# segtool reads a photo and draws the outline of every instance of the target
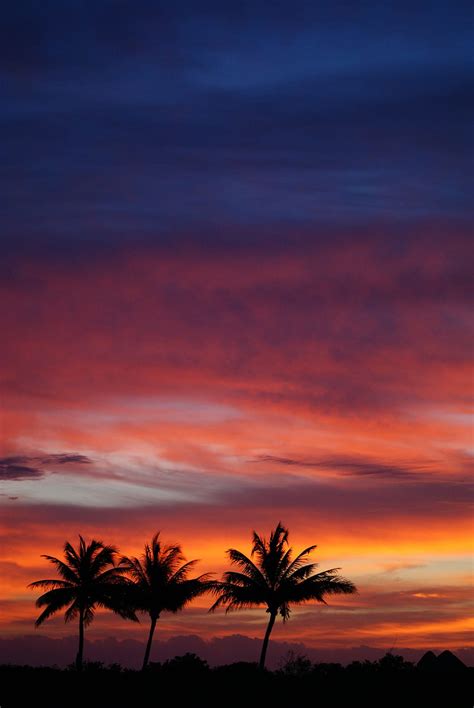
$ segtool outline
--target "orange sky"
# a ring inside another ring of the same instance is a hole
[[[336,567],[358,586],[358,595],[297,609],[288,623],[275,626],[274,638],[343,653],[354,647],[461,649],[472,645],[473,443],[472,413],[473,367],[472,195],[465,178],[472,173],[471,36],[465,3],[217,2],[151,3],[140,0],[63,2],[52,0],[2,6],[2,142],[0,288],[0,664],[15,646],[15,662],[55,640],[55,661],[74,629],[55,617],[34,634],[35,595],[25,586],[51,572],[41,554],[60,555],[64,542],[82,535],[116,544],[122,552],[137,554],[157,530],[218,577],[226,568],[226,548],[249,550],[252,529],[266,535],[281,520],[296,550],[314,544],[321,569]],[[219,651],[224,636],[230,661],[239,636],[262,637],[265,612],[208,615],[205,597],[180,615],[161,618],[157,634],[170,639],[195,635]],[[145,630],[100,612],[87,637],[102,641],[105,661],[110,641],[142,640]]]
[[[419,266],[416,297],[399,289],[421,247],[388,264],[383,274],[374,240],[360,246],[328,247],[325,260],[311,250],[304,258],[265,258],[261,265],[237,254],[202,259],[194,253],[162,257],[145,254],[95,263],[80,269],[23,263],[11,281],[0,285],[4,299],[2,360],[1,458],[3,480],[0,501],[1,633],[9,638],[32,632],[35,600],[26,583],[48,574],[40,553],[59,555],[65,538],[74,541],[78,533],[118,544],[123,552],[136,553],[158,528],[168,540],[182,542],[187,557],[201,558],[200,570],[222,573],[228,546],[248,550],[251,529],[266,533],[281,519],[289,528],[295,548],[315,543],[321,568],[338,566],[359,586],[358,596],[296,611],[288,625],[276,628],[276,637],[302,640],[309,646],[391,646],[397,636],[405,647],[456,647],[470,644],[469,604],[471,591],[472,512],[468,503],[472,434],[468,417],[469,349],[463,328],[469,312],[448,287],[441,302],[433,302],[428,288],[432,277],[444,277],[445,261],[433,252]],[[261,612],[208,616],[204,599],[186,613],[162,620],[162,636],[191,633],[207,638],[235,633],[260,636],[264,619]],[[91,629],[91,636],[140,636],[140,628],[100,615]],[[52,636],[71,632],[58,618],[41,629]]]

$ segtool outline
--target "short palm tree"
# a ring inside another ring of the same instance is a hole
[[[150,615],[150,627],[143,661],[142,670],[145,670],[148,664],[156,624],[162,612],[166,611],[175,613],[181,610],[195,598],[208,591],[214,584],[209,574],[203,574],[195,578],[187,578],[197,561],[186,562],[180,545],[162,545],[159,532],[153,536],[150,544],[146,544],[141,558],[131,557],[123,557],[122,562],[133,584],[129,591],[130,602],[135,610]]]
[[[88,544],[79,534],[79,546],[76,550],[68,541],[64,546],[64,560],[48,555],[42,555],[55,566],[60,579],[46,579],[33,582],[27,587],[34,588],[47,588],[47,591],[36,600],[36,606],[45,608],[35,622],[36,627],[65,607],[65,622],[79,618],[79,644],[76,659],[76,669],[82,669],[84,644],[84,628],[92,622],[97,607],[109,609],[125,618],[137,621],[135,613],[127,607],[125,590],[129,582],[124,576],[125,568],[120,564],[116,564],[118,550],[113,546],[104,544],[100,541],[92,540]]]
[[[286,621],[290,615],[290,605],[301,604],[312,600],[325,603],[324,596],[332,594],[351,594],[357,591],[353,583],[338,575],[339,567],[316,573],[317,563],[309,562],[309,555],[317,546],[309,546],[293,559],[293,552],[288,543],[288,530],[279,523],[271,533],[269,541],[254,532],[251,559],[236,549],[229,549],[227,553],[231,562],[238,567],[241,571],[228,571],[224,574],[222,582],[214,584],[214,590],[218,596],[210,611],[220,606],[226,606],[227,611],[264,605],[270,616],[264,638],[259,663],[260,669],[264,668],[269,639],[278,613]]]

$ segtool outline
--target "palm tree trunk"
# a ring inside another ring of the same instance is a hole
[[[152,643],[154,633],[158,617],[152,617],[151,622],[148,639],[146,648],[142,667],[142,671],[145,670],[148,664]]]
[[[78,650],[76,658],[76,670],[81,671],[83,667],[83,660],[84,638],[84,611],[81,607],[79,614],[79,643]]]
[[[266,655],[270,636],[276,617],[276,613],[270,612],[270,617],[265,634],[262,647],[259,664],[259,669],[263,670],[265,666]]]

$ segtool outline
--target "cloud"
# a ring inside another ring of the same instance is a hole
[[[44,469],[45,466],[76,464],[89,464],[93,461],[85,455],[73,453],[57,453],[46,455],[17,455],[0,458],[0,479],[7,481],[15,481],[41,479],[49,470]]]
[[[398,479],[408,480],[417,476],[417,472],[426,468],[426,464],[401,465],[397,464],[392,465],[362,457],[343,455],[323,456],[319,459],[299,459],[291,457],[285,457],[270,455],[261,455],[254,460],[258,462],[265,462],[294,467],[317,469],[330,469],[343,475],[356,476],[376,476],[377,478]]]
[[[68,464],[91,464],[92,460],[88,457],[84,455],[80,454],[64,453],[55,454],[47,455],[42,457],[31,458],[38,460],[42,465],[51,464],[57,464],[61,465]]]
[[[462,451],[472,442],[466,423],[471,365],[471,196],[467,187],[471,40],[463,2],[447,8],[403,1],[356,7],[356,3],[284,3],[252,2],[249,12],[222,2],[147,3],[141,0],[69,3],[7,2],[0,29],[3,106],[0,121],[7,170],[0,178],[5,205],[2,216],[1,313],[2,431],[7,439],[0,474],[18,500],[2,499],[3,542],[20,558],[27,531],[39,554],[83,530],[93,536],[104,531],[124,546],[162,525],[192,548],[204,538],[211,558],[220,557],[228,545],[248,542],[248,528],[269,529],[279,517],[301,536],[361,556],[361,547],[397,550],[376,562],[404,559],[407,548],[435,549],[440,554],[465,549],[469,516],[468,460]],[[183,402],[157,415],[160,399]]]
[[[212,667],[238,661],[256,661],[261,647],[261,639],[238,634],[225,637],[216,637],[204,640],[195,634],[178,636],[164,641],[156,637],[152,650],[152,661],[164,661],[188,652],[193,652],[208,661]],[[76,649],[77,637],[52,638],[42,635],[27,635],[0,639],[0,663],[65,666],[72,663]],[[290,651],[305,655],[314,662],[335,662],[345,664],[355,660],[377,660],[391,649],[390,645],[380,646],[355,646],[343,648],[326,647],[316,648],[307,645],[303,642],[291,641],[280,641],[274,638],[270,643],[268,653],[268,667],[276,669]],[[139,668],[143,655],[143,642],[135,639],[118,639],[111,637],[102,639],[90,640],[86,639],[86,652],[88,659],[110,663],[116,662],[134,668]],[[414,649],[409,647],[397,646],[395,651],[407,660],[416,662],[431,645]],[[454,651],[467,665],[474,665],[474,650],[461,646]],[[441,642],[438,649],[444,648]]]
[[[346,530],[360,527],[358,533],[379,534],[384,530],[389,536],[391,527],[401,524],[405,529],[418,522],[421,531],[428,524],[440,525],[448,520],[461,523],[470,519],[470,499],[473,493],[471,480],[455,476],[448,477],[432,474],[411,478],[387,477],[381,485],[380,480],[372,475],[311,478],[294,474],[267,475],[254,478],[242,475],[208,475],[196,472],[178,476],[174,484],[172,472],[163,479],[160,475],[142,480],[132,472],[115,481],[98,475],[93,486],[86,480],[61,479],[61,486],[51,485],[49,496],[37,495],[34,509],[25,506],[24,512],[31,521],[36,517],[38,521],[50,519],[79,520],[119,522],[125,507],[130,525],[141,518],[154,525],[153,517],[157,515],[168,525],[189,527],[188,519],[206,524],[206,519],[213,518],[218,526],[273,525],[280,517],[293,528],[301,523],[309,524],[316,513],[320,525],[336,529],[343,509]],[[23,516],[17,509],[16,518]]]
[[[70,409],[88,403],[92,409],[107,396],[204,396],[233,405],[275,408],[294,414],[360,416],[385,414],[432,403],[439,409],[468,404],[463,374],[469,366],[469,334],[465,304],[470,298],[463,272],[469,256],[467,244],[443,249],[441,236],[396,247],[403,252],[394,255],[387,243],[380,249],[373,233],[356,243],[343,242],[336,245],[300,244],[303,254],[285,257],[285,252],[267,254],[257,266],[249,253],[215,253],[210,260],[205,253],[162,256],[140,250],[133,256],[110,258],[107,263],[90,263],[85,272],[30,265],[15,274],[5,291],[3,326],[15,335],[3,348],[6,390],[24,391],[54,400],[69,392],[75,403],[65,403]],[[62,360],[58,360],[56,338],[62,333]],[[20,351],[13,343],[20,338],[26,344]],[[38,414],[43,417],[48,403],[47,399]],[[40,378],[32,374],[34,368],[44,373]],[[35,301],[34,317],[29,305]],[[205,337],[206,347],[197,345]],[[104,329],[105,320],[114,324]]]
[[[416,563],[412,563],[401,562],[397,563],[391,563],[383,564],[383,572],[388,574],[395,573],[402,570],[413,570],[426,567],[424,564]]]
[[[33,467],[17,463],[15,458],[7,458],[9,457],[0,459],[0,478],[4,481],[13,481],[39,479],[44,475],[43,471]]]
[[[399,223],[398,237],[403,240],[407,224],[434,217],[466,222],[471,207],[462,179],[469,158],[463,147],[468,124],[470,38],[460,9],[446,13],[431,9],[428,18],[407,3],[397,3],[394,10],[358,10],[356,21],[346,5],[334,4],[334,10],[312,10],[306,2],[304,13],[273,11],[270,19],[264,3],[241,14],[208,2],[206,9],[185,3],[186,10],[123,2],[112,10],[110,3],[88,3],[66,8],[60,1],[39,7],[30,1],[10,4],[2,24],[2,72],[5,76],[6,110],[2,112],[2,128],[11,169],[1,188],[9,198],[4,217],[4,252],[68,259],[70,253],[104,252],[142,242],[149,247],[193,244],[210,252],[218,245],[264,244],[273,249],[282,238],[294,242],[302,228],[338,223],[348,229],[378,221],[385,241],[387,221]],[[386,27],[405,27],[389,43],[382,41]],[[282,237],[283,224],[292,226]],[[18,198],[28,209],[17,208]]]

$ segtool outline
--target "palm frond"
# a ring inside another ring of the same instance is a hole
[[[243,573],[235,571],[226,571],[223,576],[224,582],[228,584],[233,584],[242,587],[252,587],[257,588],[260,590],[264,590],[266,586],[264,586],[260,583],[256,582],[254,578]]]
[[[167,577],[171,577],[175,573],[179,566],[185,562],[185,558],[180,545],[172,545],[163,547],[160,560],[162,568],[165,570]]]
[[[121,561],[126,572],[135,584],[140,584],[144,586],[149,586],[150,580],[147,574],[146,569],[143,565],[141,560],[135,557],[122,557]]]
[[[103,606],[107,609],[111,610],[115,614],[119,615],[123,619],[139,623],[139,620],[134,609],[130,607],[122,606],[124,607],[115,607]]]
[[[87,568],[90,575],[94,577],[96,576],[111,565],[115,567],[115,560],[117,553],[116,547],[111,545],[105,546],[99,542],[92,540],[87,550]]]
[[[84,613],[84,624],[86,627],[91,624],[95,616],[94,605],[89,605],[85,608]]]
[[[42,555],[43,559],[44,558],[56,566],[56,569],[59,575],[65,580],[73,584],[77,584],[79,577],[78,572],[75,567],[67,564],[63,561],[55,557],[47,555]]]
[[[79,534],[80,544],[80,553],[79,555],[81,560],[85,560],[89,563],[91,563],[95,556],[101,551],[106,549],[102,541],[95,539],[93,539],[87,544],[83,537]]]
[[[157,532],[149,543],[145,543],[144,552],[140,559],[123,557],[122,562],[132,586],[126,591],[130,606],[135,611],[146,613],[156,617],[163,611],[177,612],[182,609],[196,597],[208,591],[211,587],[210,574],[204,574],[194,578],[188,577],[198,560],[186,561],[181,548],[180,544],[163,545]]]
[[[326,604],[324,599],[326,595],[345,594],[352,594],[357,592],[355,585],[350,581],[340,576],[332,570],[327,571],[311,576],[294,586],[289,592],[290,597],[288,599],[292,602],[298,604],[313,600]]]
[[[271,532],[270,538],[268,546],[270,551],[280,552],[284,545],[288,543],[288,537],[289,533],[288,529],[284,527],[280,521],[274,531]]]
[[[131,595],[128,591],[128,586],[120,587],[118,584],[107,589],[102,593],[96,593],[95,598],[94,606],[109,610],[123,618],[136,622],[138,622],[136,612],[138,608],[135,604]]]
[[[74,591],[69,589],[57,588],[48,591],[39,597],[35,603],[38,608],[45,607],[45,609],[36,620],[35,625],[38,626],[51,616],[74,601]]]
[[[49,590],[37,598],[35,604],[37,608],[50,604],[63,603],[63,606],[74,600],[75,593],[75,589],[63,588],[55,588]]]
[[[209,575],[205,574],[196,578],[182,581],[175,583],[171,583],[168,588],[168,592],[164,593],[164,597],[161,609],[161,611],[167,611],[176,612],[183,609],[191,602],[198,597],[210,591],[212,587],[212,581],[209,580]]]
[[[301,565],[297,568],[291,573],[285,573],[281,581],[281,584],[289,583],[294,584],[301,581],[314,574],[315,570],[319,567],[317,563],[309,563],[305,565]]]
[[[278,577],[281,578],[284,574],[290,565],[292,561],[292,549],[290,546],[282,556],[278,568]]]
[[[44,611],[38,617],[35,622],[35,627],[39,627],[44,621],[48,619],[55,614],[60,610],[64,608],[65,604],[61,604],[52,604],[48,605]]]
[[[307,556],[311,554],[317,547],[317,545],[311,545],[299,553],[292,562],[286,569],[284,576],[286,577],[290,575],[301,567],[301,565],[305,563]],[[313,564],[315,568],[319,564]]]
[[[265,538],[260,536],[256,531],[253,531],[252,536],[252,549],[251,554],[252,556],[256,555],[260,563],[264,560],[267,553],[267,543]]]
[[[128,607],[125,590],[132,582],[125,577],[126,568],[122,563],[114,564],[118,552],[115,546],[105,544],[93,538],[89,543],[79,534],[79,544],[76,549],[67,540],[64,545],[64,560],[48,555],[42,556],[55,565],[60,579],[46,579],[33,582],[28,587],[33,588],[47,588],[47,592],[40,596],[36,601],[37,607],[46,607],[37,621],[37,626],[63,608],[68,607],[65,613],[65,622],[72,621],[82,611],[85,626],[94,619],[94,608],[98,606],[105,607],[114,611],[129,619],[136,619],[133,610]]]
[[[274,530],[271,533],[268,543],[265,538],[260,536],[254,531],[253,536],[252,556],[256,555],[260,569],[267,582],[273,587],[277,584],[282,571],[282,564],[287,561],[285,548],[288,544],[288,530],[279,522]]]
[[[71,583],[66,581],[53,579],[45,579],[32,582],[27,587],[31,589],[38,588],[47,588],[52,589],[63,588],[63,589],[67,588],[71,589],[75,586]]]
[[[279,609],[278,611],[282,618],[284,623],[290,618],[291,611],[290,606],[288,602],[284,602],[280,604]]]
[[[80,609],[79,602],[78,604],[77,599],[68,607],[68,608],[65,613],[65,617],[64,615],[65,622],[69,622],[73,620],[78,616]]]
[[[64,555],[66,559],[68,565],[78,573],[80,569],[80,556],[74,548],[71,543],[66,541],[64,545]],[[80,549],[84,546],[84,542],[83,538],[79,535],[80,541]]]
[[[211,612],[222,606],[229,610],[260,605],[266,605],[269,612],[281,615],[285,622],[289,617],[292,603],[298,604],[311,600],[325,603],[325,595],[342,593],[349,594],[356,591],[354,584],[338,575],[338,567],[317,573],[318,564],[310,561],[309,557],[317,545],[312,545],[305,548],[294,558],[288,541],[289,531],[280,521],[270,535],[269,540],[254,531],[252,535],[252,549],[251,558],[255,557],[255,561],[235,549],[229,549],[228,554],[231,561],[239,567],[239,572],[231,570],[224,573],[222,581],[215,584],[212,591],[217,597],[210,609]]]
[[[178,583],[186,580],[189,573],[199,561],[197,560],[192,560],[187,562],[179,568],[172,574],[170,578],[170,582]]]
[[[219,587],[216,591],[218,596],[209,610],[211,612],[215,611],[218,607],[226,606],[226,612],[238,609],[247,608],[251,608],[259,605],[266,604],[266,599],[261,590],[254,585],[245,587],[231,583],[221,582]]]
[[[124,566],[114,566],[103,571],[98,574],[94,576],[94,583],[98,584],[109,583],[118,584],[127,582],[124,576],[127,570]]]
[[[260,569],[244,554],[236,549],[230,548],[227,552],[231,562],[241,568],[245,574],[254,579],[255,582],[263,586],[267,584],[267,580]]]

